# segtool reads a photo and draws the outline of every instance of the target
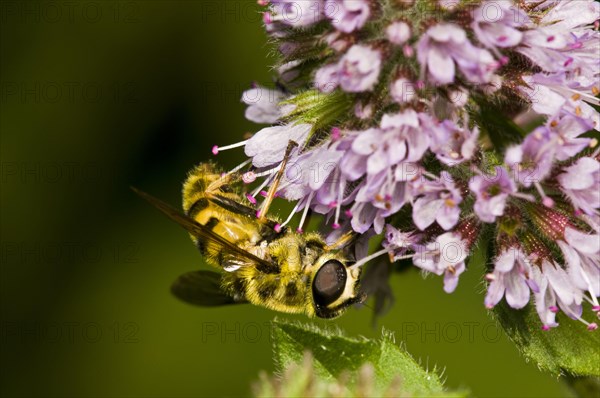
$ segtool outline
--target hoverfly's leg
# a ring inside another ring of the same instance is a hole
[[[213,178],[210,184],[205,189],[206,194],[217,194],[224,189],[222,187],[226,187],[242,179],[242,173],[240,173],[240,170],[252,163],[252,159],[248,159],[229,171],[220,173],[219,178]]]
[[[290,140],[286,149],[286,151],[280,167],[276,175],[264,201],[257,215],[258,215],[260,221],[265,221],[268,211],[277,192],[278,187],[284,172],[290,156],[293,149],[299,145],[295,141]]]
[[[205,191],[207,195],[208,195],[220,192],[222,187],[225,186],[229,185],[233,181],[232,174],[222,173],[218,178],[211,182],[211,184],[207,187]]]
[[[337,250],[342,248],[350,244],[357,236],[353,231],[348,231],[339,237],[336,241],[331,244],[326,246],[326,250]]]

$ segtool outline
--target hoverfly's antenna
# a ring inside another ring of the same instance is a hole
[[[368,309],[375,315],[376,312],[374,308],[366,303],[366,298],[368,298],[368,296],[365,296],[365,300],[361,302],[357,302],[356,305],[360,307],[364,307]]]
[[[346,246],[354,239],[355,239],[356,235],[353,231],[348,231],[342,235],[334,242],[330,245],[326,245],[326,250],[336,250],[342,248]]]
[[[282,161],[279,169],[268,192],[263,204],[257,214],[260,221],[266,221],[266,215],[275,196],[286,166],[290,156],[293,149],[299,145],[295,141],[290,140],[287,146],[284,157]]]

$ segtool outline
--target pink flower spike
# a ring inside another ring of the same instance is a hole
[[[593,331],[597,329],[598,327],[599,326],[595,323],[590,323],[587,327],[587,328],[589,331]]]
[[[249,193],[245,193],[247,194],[245,195],[248,201],[254,205],[257,203],[256,199],[251,195]]]
[[[212,153],[213,155],[217,155],[219,152],[219,147],[216,145],[215,144],[212,148]]]
[[[340,224],[336,223],[334,223],[333,225],[332,223],[332,228],[335,230],[340,228],[341,227]]]
[[[278,233],[280,233],[282,228],[281,224],[277,223],[274,227],[274,230]]]

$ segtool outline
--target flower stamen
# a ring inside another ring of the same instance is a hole
[[[309,195],[307,199],[301,219],[298,227],[297,230],[298,233],[303,233],[303,229],[302,228],[306,219],[308,212],[309,211],[311,202],[316,191],[312,191]]]
[[[243,141],[225,146],[219,146],[215,145],[212,147],[212,151],[213,155],[216,155],[221,151],[232,149],[240,147],[245,146],[248,140]]]

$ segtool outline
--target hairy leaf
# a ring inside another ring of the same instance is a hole
[[[566,376],[565,381],[571,393],[576,397],[586,398],[589,397],[600,397],[600,378],[588,376],[584,377]]]
[[[560,312],[557,316],[559,326],[547,331],[542,330],[542,325],[534,308],[531,304],[522,310],[515,310],[503,303],[496,306],[495,311],[497,317],[507,334],[527,359],[536,362],[541,369],[557,374],[567,373],[572,375],[589,376],[600,376],[600,334],[596,331],[588,331],[582,323],[572,320]],[[587,319],[593,319],[597,315],[585,310],[583,317]]]
[[[465,396],[465,392],[451,393],[445,391],[439,377],[435,372],[422,369],[409,354],[396,344],[391,333],[384,331],[382,338],[375,340],[363,338],[351,338],[343,336],[339,330],[324,330],[313,326],[279,321],[274,321],[272,332],[275,360],[279,372],[283,372],[290,367],[303,361],[306,351],[312,352],[312,364],[315,376],[324,381],[333,382],[347,377],[350,390],[359,388],[365,372],[372,372],[372,384],[375,391],[388,391],[391,385],[400,383],[403,393],[418,396]]]

